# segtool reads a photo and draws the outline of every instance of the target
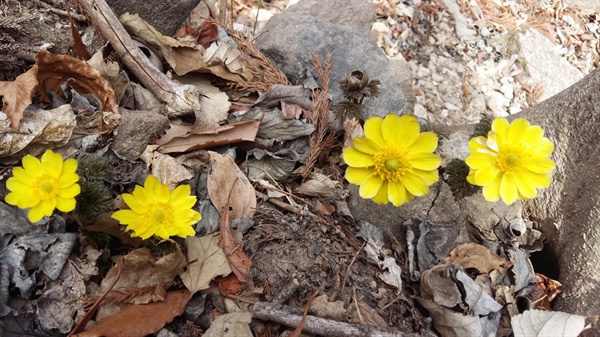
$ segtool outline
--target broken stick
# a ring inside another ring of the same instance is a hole
[[[169,117],[177,117],[194,114],[198,117],[201,106],[199,99],[200,95],[198,88],[192,85],[182,84],[172,80],[155,67],[133,42],[129,34],[120,22],[112,10],[104,0],[79,0],[88,19],[100,34],[108,40],[123,62],[145,87],[153,93],[161,102],[165,103]],[[196,125],[202,125],[202,128],[215,127],[219,125],[204,125],[197,121]]]

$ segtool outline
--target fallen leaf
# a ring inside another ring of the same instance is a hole
[[[170,124],[170,127],[162,137],[157,140],[157,145],[160,145],[158,151],[165,154],[183,152],[187,152],[219,146],[233,144],[245,141],[254,141],[260,124],[259,120],[247,120],[239,122],[228,124],[209,130],[194,130],[192,125]]]
[[[168,185],[171,190],[178,186],[182,182],[193,178],[193,174],[173,157],[161,153],[157,151],[158,145],[148,145],[140,157],[150,169],[150,173],[159,179],[160,182]]]
[[[122,261],[111,268],[101,282],[100,292],[104,290],[111,284],[118,274],[118,268],[122,269],[121,275],[114,287],[114,290],[123,291],[129,289],[137,289],[145,287],[155,286],[161,283],[170,282],[178,275],[182,273],[187,263],[185,257],[180,249],[172,253],[159,258],[154,257],[148,249],[142,248],[133,250],[123,257]],[[104,318],[122,310],[127,304],[115,305],[102,306],[97,313],[98,320]],[[161,299],[161,293],[154,292],[144,293],[131,299],[131,302],[136,303],[156,301]]]
[[[570,336],[574,337],[579,335],[584,330],[590,327],[586,324],[586,317],[584,316],[570,314],[562,312],[556,312],[536,310],[527,310],[521,314],[513,317],[511,323],[515,337],[528,337],[532,336],[541,337],[563,337]]]
[[[231,269],[237,277],[240,283],[246,283],[249,274],[249,270],[252,265],[252,261],[250,259],[242,249],[241,238],[238,242],[234,238],[232,231],[229,226],[229,204],[233,190],[232,188],[228,194],[227,204],[225,204],[224,211],[221,216],[220,230],[221,238],[219,245],[225,253]],[[234,178],[234,182],[238,180]]]
[[[193,294],[187,290],[167,291],[165,300],[161,302],[133,305],[101,321],[94,327],[81,333],[73,335],[75,337],[100,337],[104,336],[119,337],[141,337],[156,333],[175,318],[183,313],[187,304]]]
[[[281,110],[284,117],[288,118],[299,119],[306,110],[302,109],[299,105],[286,103],[287,102],[282,101],[281,104]]]
[[[273,153],[266,150],[257,148],[248,151],[248,156],[250,157],[242,166],[248,173],[248,178],[254,181],[261,179],[271,179],[277,181],[285,179],[292,173],[300,159],[299,155],[296,151],[289,149],[282,149]]]
[[[492,251],[482,245],[471,242],[460,245],[451,251],[449,257],[445,258],[445,263],[452,264],[452,263],[460,265],[464,269],[474,268],[475,269],[482,273],[489,273],[493,270],[497,270],[498,272],[503,273],[513,264],[510,261],[493,253]]]
[[[133,247],[138,247],[142,244],[142,239],[138,237],[133,237],[128,233],[124,231],[125,227],[116,220],[112,218],[112,212],[110,213],[104,213],[98,218],[94,224],[87,226],[82,227],[82,229],[94,232],[101,232],[106,233],[115,237],[119,239],[125,243]]]
[[[118,114],[119,110],[115,92],[110,83],[96,70],[86,62],[67,55],[56,55],[44,50],[36,54],[38,69],[37,77],[39,85],[39,90],[42,100],[46,102],[50,102],[49,91],[61,92],[60,86],[63,82],[67,82],[72,87],[81,95],[90,94],[99,98],[103,105],[103,110],[112,112]]]
[[[344,301],[338,300],[334,302],[329,302],[327,295],[322,295],[317,297],[316,297],[310,306],[310,311],[315,313],[313,315],[320,317],[334,320],[343,321],[345,318],[347,310],[344,306]]]
[[[218,34],[218,30],[217,26],[213,22],[206,20],[201,25],[198,31],[198,35],[196,39],[196,42],[201,45],[205,48],[208,48],[211,43],[217,38]]]
[[[248,286],[242,285],[239,280],[235,274],[231,274],[225,277],[218,277],[213,280],[218,284],[219,290],[223,296],[233,295],[243,290]]]
[[[316,173],[311,175],[309,179],[303,182],[296,190],[296,192],[306,195],[324,198],[330,198],[336,200],[343,200],[347,197],[347,193],[344,189],[343,185],[339,181],[335,181],[324,175],[320,173]]]
[[[200,237],[186,237],[187,257],[188,265],[187,270],[180,275],[187,289],[193,293],[205,289],[209,288],[209,282],[218,276],[225,276],[231,274],[232,270],[229,266],[227,259],[224,252],[219,246],[220,237],[216,234]]]
[[[209,329],[204,333],[203,337],[253,337],[253,334],[249,326],[249,324],[252,318],[252,313],[248,312],[234,312],[219,316],[212,322]]]
[[[211,167],[207,180],[207,187],[210,200],[220,213],[222,217],[226,214],[233,219],[247,217],[252,218],[257,206],[255,191],[248,179],[235,163],[231,157],[210,151],[209,152]],[[229,201],[230,192],[234,197]],[[229,209],[230,213],[226,213]]]
[[[20,121],[23,117],[24,110],[32,103],[32,96],[38,86],[37,75],[39,66],[35,65],[24,73],[19,75],[14,81],[0,81],[0,94],[3,98],[3,103],[2,112],[7,115],[7,116],[10,121],[10,128],[15,131],[19,130]]]

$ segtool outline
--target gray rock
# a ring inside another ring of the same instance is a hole
[[[292,84],[297,84],[305,74],[314,78],[318,78],[311,61],[311,55],[316,54],[323,63],[328,56],[332,59],[330,87],[333,103],[344,100],[337,83],[354,70],[364,70],[368,72],[370,79],[377,79],[381,81],[381,96],[374,99],[367,98],[363,102],[367,109],[367,117],[372,115],[383,116],[391,112],[397,113],[403,110],[405,103],[405,97],[398,85],[396,69],[378,47],[370,28],[375,18],[375,13],[372,3],[362,0],[303,0],[282,13],[273,17],[265,27],[264,33],[256,39],[256,46],[284,72]]]
[[[404,242],[406,233],[406,228],[402,225],[406,220],[411,219],[429,220],[433,226],[452,227],[456,226],[456,236],[463,226],[460,209],[456,203],[448,185],[444,183],[436,183],[430,187],[430,193],[424,196],[415,198],[410,202],[399,207],[395,207],[390,203],[386,205],[379,205],[370,200],[362,199],[359,195],[358,190],[358,186],[350,185],[349,188],[350,195],[348,200],[348,204],[352,214],[356,221],[364,220],[382,228],[389,228],[394,235],[398,238],[400,242]],[[447,240],[454,242],[455,237]]]
[[[596,12],[600,12],[600,2],[597,0],[566,0],[565,3],[567,5],[589,10]]]
[[[170,36],[174,34],[178,28],[186,19],[194,8],[199,4],[200,0],[177,0],[173,1],[155,0],[105,0],[108,4],[118,16],[124,13],[128,12],[132,14],[137,13],[146,21],[163,34]]]
[[[167,117],[154,111],[146,110],[131,110],[121,109],[122,120],[120,125],[117,127],[115,136],[113,140],[112,149],[118,157],[132,161],[138,160],[140,156],[150,142],[158,135],[162,134],[163,130],[169,125],[169,121]]]
[[[539,101],[543,101],[569,87],[584,77],[583,73],[559,55],[557,50],[557,46],[535,29],[529,29],[523,32],[512,32],[508,34],[516,34],[516,39],[504,39],[509,43],[516,40],[519,58],[525,63],[525,69],[535,83],[542,85],[543,91]],[[510,51],[511,46],[507,46]]]

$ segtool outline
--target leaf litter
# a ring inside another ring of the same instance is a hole
[[[158,113],[156,93],[129,79],[124,68],[97,53],[89,63],[64,55],[40,52],[33,67],[13,81],[0,82],[4,115],[0,145],[1,164],[12,164],[26,153],[39,154],[46,148],[63,148],[64,155],[102,150],[119,167],[129,168],[102,181],[113,195],[129,190],[150,172],[172,187],[187,181],[199,199],[205,199],[216,211],[213,219],[220,225],[211,232],[180,240],[142,242],[131,237],[107,212],[90,221],[60,213],[32,227],[18,211],[0,204],[5,223],[0,228],[0,316],[15,316],[26,334],[29,325],[23,317],[35,313],[36,324],[49,331],[77,336],[146,336],[165,328],[183,335],[244,336],[288,333],[297,337],[304,331],[321,334],[318,317],[345,331],[371,329],[383,336],[390,332],[383,327],[395,327],[392,333],[432,333],[424,318],[430,316],[439,336],[484,336],[503,328],[524,336],[567,329],[578,332],[587,327],[586,317],[538,310],[519,311],[509,305],[518,291],[534,286],[532,305],[561,292],[561,285],[532,271],[525,246],[542,240],[528,229],[528,238],[511,238],[485,247],[471,242],[458,246],[429,270],[420,270],[420,287],[409,279],[407,250],[396,243],[383,242],[380,228],[369,224],[359,228],[343,204],[347,196],[339,168],[339,149],[326,143],[338,136],[327,127],[329,107],[326,84],[322,90],[287,85],[287,80],[248,42],[236,34],[230,35],[237,44],[218,40],[221,30],[228,32],[212,15],[196,29],[187,25],[176,38],[164,36],[136,15],[122,15],[121,22],[150,49],[158,50],[179,81],[197,87],[202,108],[170,120],[170,128],[157,135],[138,161],[126,160],[110,153],[110,135],[119,123],[122,111],[143,107]],[[362,130],[358,121],[344,121],[345,134],[361,135]],[[316,69],[327,80],[328,60],[313,59]],[[91,318],[96,325],[84,331],[74,326]],[[285,324],[277,328],[257,321],[256,317]],[[252,102],[245,111],[233,111],[233,107],[243,106],[249,96]],[[200,128],[193,118],[206,120],[210,128]],[[416,254],[427,255],[424,245],[416,245]],[[511,239],[528,241],[522,248]],[[268,73],[259,79],[257,68]],[[96,298],[98,304],[90,309],[88,304]],[[418,297],[406,291],[418,288]],[[15,306],[15,299],[28,305]]]

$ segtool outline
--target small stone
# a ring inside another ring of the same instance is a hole
[[[417,72],[417,77],[421,78],[428,77],[431,75],[431,71],[428,69],[424,67],[419,67],[418,71]]]
[[[426,119],[428,118],[428,114],[429,114],[428,110],[422,105],[418,103],[415,103],[414,107],[414,111],[413,113],[416,117]]]
[[[508,115],[507,111],[504,107],[508,103],[506,99],[503,94],[497,91],[494,91],[490,96],[487,101],[487,107],[492,111],[495,116],[504,117]]]

